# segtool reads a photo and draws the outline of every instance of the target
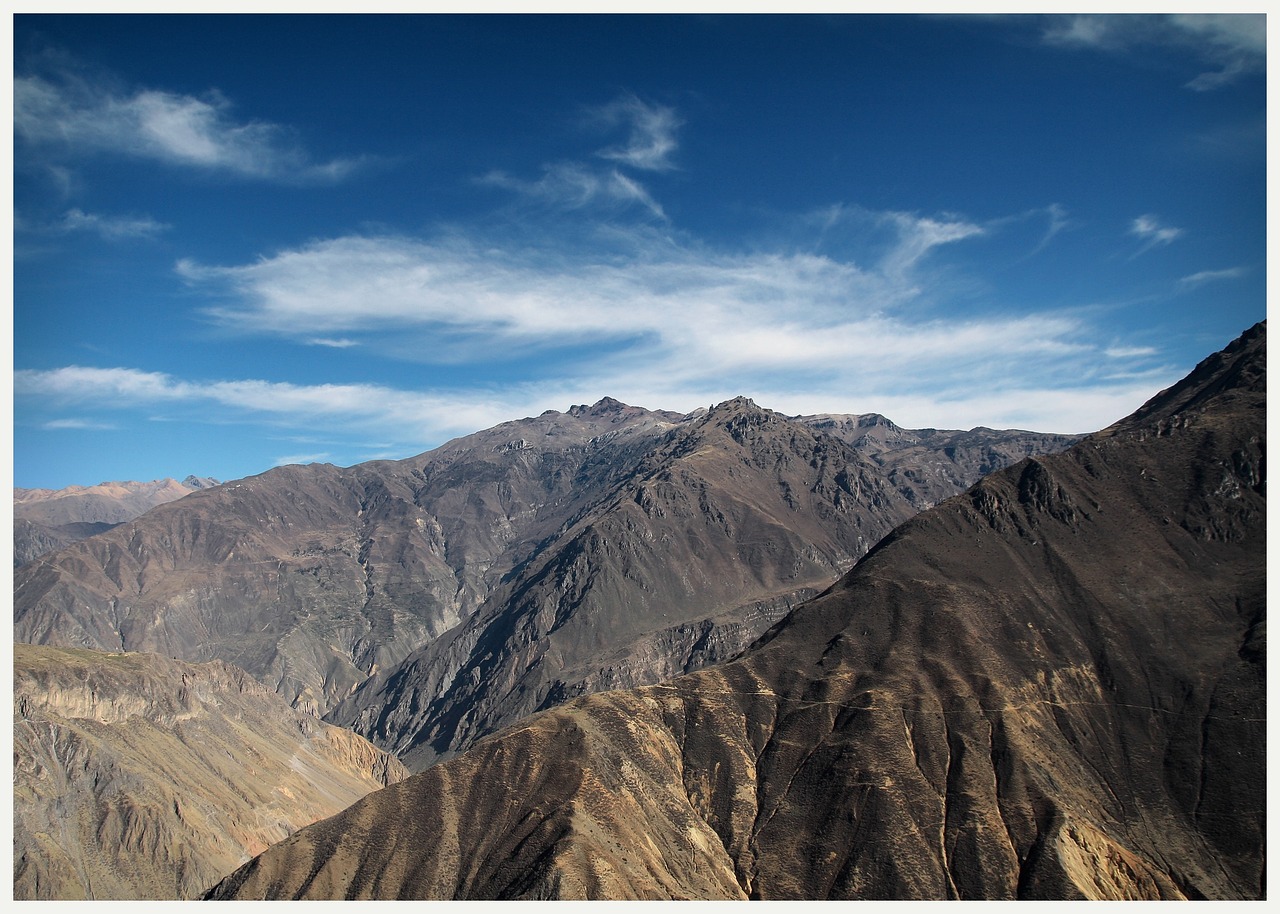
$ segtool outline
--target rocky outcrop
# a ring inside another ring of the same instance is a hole
[[[965,489],[990,472],[1013,464],[1026,457],[1056,452],[1079,440],[1079,436],[1049,436],[1036,432],[979,427],[965,431],[929,429],[911,430],[900,428],[885,417],[875,414],[854,416],[828,415],[796,417],[798,421],[848,442],[873,464],[882,470],[886,477],[917,510],[928,508]]]
[[[112,654],[19,644],[14,647],[14,897],[18,899],[195,898],[230,869],[306,824],[338,812],[369,792],[396,782],[408,773],[399,762],[355,735],[295,711],[241,670],[219,662],[195,665],[148,654]]]
[[[896,528],[827,593],[797,608],[739,659],[641,689],[595,693],[536,716],[288,838],[226,878],[210,894],[217,898],[960,898],[1260,898],[1265,873],[1265,325],[1260,325],[1134,415],[1059,455],[1024,460]]]

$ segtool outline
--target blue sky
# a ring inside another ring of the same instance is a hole
[[[1265,24],[1261,16],[157,16],[19,15],[14,18],[14,485],[48,487],[193,474],[232,480],[284,463],[406,457],[492,424],[611,396],[639,406],[686,411],[741,394],[787,414],[882,412],[903,427],[1010,427],[1085,433],[1121,418],[1265,315]]]

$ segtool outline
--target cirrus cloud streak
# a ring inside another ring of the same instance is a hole
[[[1127,15],[1104,15],[1090,14],[1050,18],[1042,36],[1047,43],[1064,47],[1087,48],[1123,55],[1143,46],[1163,46],[1183,49],[1212,67],[1186,83],[1186,88],[1201,92],[1221,88],[1248,74],[1266,73],[1266,15],[1228,13],[1223,14]]]
[[[92,151],[130,156],[178,166],[221,171],[253,178],[307,183],[339,181],[360,166],[363,160],[348,158],[317,162],[295,141],[289,128],[268,122],[236,120],[230,102],[214,90],[201,97],[154,89],[120,90],[104,82],[86,79],[67,68],[46,77],[36,74],[16,76],[13,83],[13,122],[15,138],[62,154],[79,155]]]

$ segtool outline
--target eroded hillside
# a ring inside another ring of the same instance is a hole
[[[243,671],[222,663],[190,664],[150,654],[115,654],[19,644],[14,647],[14,897],[18,899],[176,899],[196,897],[231,868],[302,826],[343,809],[372,790],[395,782],[408,774],[400,763],[359,737],[294,710]]]

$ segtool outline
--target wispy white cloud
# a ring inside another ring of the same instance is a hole
[[[675,168],[672,157],[677,148],[676,131],[682,122],[673,108],[647,103],[630,94],[625,94],[606,105],[589,110],[585,118],[598,128],[611,131],[621,128],[628,132],[625,142],[596,151],[596,157],[616,163],[610,167],[602,167],[595,161],[569,160],[543,166],[541,175],[535,181],[519,178],[501,170],[493,170],[477,179],[479,183],[512,191],[524,199],[566,210],[600,207],[615,209],[636,206],[662,221],[667,218],[662,206],[642,183],[622,169],[662,172]]]
[[[40,426],[46,430],[112,430],[116,428],[115,424],[94,420],[89,420],[77,418],[67,418],[47,421]]]
[[[346,338],[332,338],[314,337],[305,340],[304,342],[309,345],[340,349],[355,347],[361,344],[357,341]]]
[[[534,181],[520,179],[500,170],[492,171],[478,179],[481,183],[515,192],[525,198],[567,210],[595,207],[620,208],[636,204],[661,219],[666,218],[662,207],[640,183],[626,176],[616,169],[601,170],[576,162],[565,162],[545,167],[540,178]]]
[[[296,141],[289,129],[279,124],[236,119],[231,103],[215,91],[199,97],[153,89],[121,90],[105,80],[88,80],[66,67],[51,75],[17,75],[13,82],[14,132],[18,140],[75,155],[98,152],[142,158],[179,166],[223,171],[253,178],[302,182],[330,182],[344,178],[363,163],[358,159],[314,160]]]
[[[56,226],[56,231],[67,232],[91,232],[111,241],[124,239],[153,237],[169,229],[168,225],[149,217],[114,216],[88,213],[74,207],[66,212]]]
[[[616,170],[609,174],[609,185],[611,194],[617,199],[634,202],[660,219],[665,219],[666,216],[661,206],[640,183]]]
[[[1085,421],[1080,404],[1137,406],[1142,380],[1106,380],[1125,348],[1122,341],[1103,352],[1086,317],[1068,312],[957,317],[929,309],[931,250],[983,236],[984,229],[962,218],[848,211],[840,219],[860,218],[883,235],[877,258],[863,265],[796,251],[725,254],[649,232],[630,235],[626,255],[502,248],[454,237],[433,241],[384,237],[346,237],[317,242],[239,266],[221,267],[182,262],[178,271],[196,287],[225,302],[208,313],[231,329],[315,345],[319,340],[359,342],[377,352],[396,344],[402,356],[463,363],[471,376],[522,352],[555,351],[526,382],[482,390],[437,388],[414,392],[377,385],[296,385],[256,379],[196,381],[131,369],[68,368],[17,372],[15,393],[45,398],[58,405],[199,404],[293,429],[336,420],[369,436],[428,446],[455,434],[609,395],[640,405],[686,410],[744,393],[780,411],[879,411],[906,425],[954,427],[1002,422],[1046,430],[1085,431],[1123,415],[1124,410]],[[1080,399],[1044,397],[1045,388],[1058,386]]]
[[[1265,72],[1266,52],[1266,16],[1261,14],[1089,15],[1051,17],[1042,36],[1047,43],[1065,47],[1087,48],[1114,53],[1126,53],[1139,48],[1157,46],[1177,49],[1192,55],[1211,68],[1199,74],[1187,83],[1185,87],[1198,91],[1217,89],[1245,75]]]
[[[1108,17],[1097,15],[1076,15],[1053,20],[1043,31],[1043,38],[1047,43],[1066,46],[1079,46],[1112,49],[1124,45],[1117,35],[1117,27]]]
[[[328,452],[319,452],[317,453],[288,455],[279,457],[274,461],[274,466],[280,466],[302,464],[308,464],[329,461],[333,455]]]
[[[898,229],[899,239],[884,262],[884,270],[890,276],[899,279],[915,268],[919,261],[935,248],[971,237],[984,234],[984,229],[979,225],[954,217],[934,218],[902,213],[888,213],[887,217]]]
[[[1104,350],[1104,354],[1109,358],[1119,359],[1123,359],[1152,356],[1157,354],[1158,350],[1149,346],[1113,346]]]
[[[639,231],[622,236],[626,250],[586,253],[494,246],[457,237],[426,241],[400,237],[350,236],[320,241],[239,266],[207,266],[185,259],[176,266],[180,275],[224,302],[207,313],[230,328],[306,341],[335,336],[358,340],[389,330],[431,339],[421,350],[445,361],[469,340],[480,339],[509,346],[556,347],[571,343],[624,342],[663,349],[686,347],[692,337],[703,350],[741,351],[725,341],[739,326],[755,326],[778,336],[836,333],[919,295],[928,282],[917,270],[931,250],[982,234],[981,227],[959,219],[864,213],[885,239],[879,260],[864,266],[814,254],[769,252],[730,254],[677,243],[669,237]]]
[[[1155,215],[1145,214],[1134,219],[1130,226],[1129,234],[1136,236],[1142,243],[1138,250],[1132,255],[1131,259],[1140,255],[1154,248],[1167,245],[1186,234],[1182,228],[1164,225]]]
[[[1265,68],[1266,48],[1266,16],[1261,14],[1179,14],[1172,17],[1173,24],[1194,40],[1201,42],[1219,69],[1202,73],[1187,84],[1189,88],[1202,91],[1218,88],[1245,74],[1263,72]]]
[[[682,122],[675,110],[669,107],[645,102],[633,95],[625,95],[594,111],[595,118],[608,128],[623,126],[629,131],[625,143],[600,150],[596,155],[636,169],[662,171],[675,168],[672,157],[677,148],[676,133]]]
[[[1054,238],[1062,231],[1071,228],[1074,224],[1065,208],[1057,203],[1051,203],[1044,211],[1050,221],[1044,235],[1031,253],[1033,255],[1045,249]]]
[[[512,417],[502,404],[510,405],[518,398],[497,401],[473,392],[437,393],[406,391],[375,384],[330,384],[306,385],[257,379],[185,380],[166,373],[122,367],[67,366],[48,370],[25,369],[14,372],[14,397],[37,398],[52,406],[88,405],[105,410],[176,409],[184,419],[190,407],[201,406],[201,417],[212,422],[227,416],[240,420],[261,421],[286,427],[305,429],[322,422],[338,421],[356,432],[393,432],[396,441],[421,441],[489,426]],[[60,428],[86,427],[67,424],[66,419]],[[153,418],[166,419],[174,416],[162,413]]]
[[[1198,286],[1208,282],[1236,279],[1243,277],[1249,271],[1244,267],[1235,267],[1226,269],[1201,271],[1183,277],[1178,281],[1182,287],[1187,288]]]

